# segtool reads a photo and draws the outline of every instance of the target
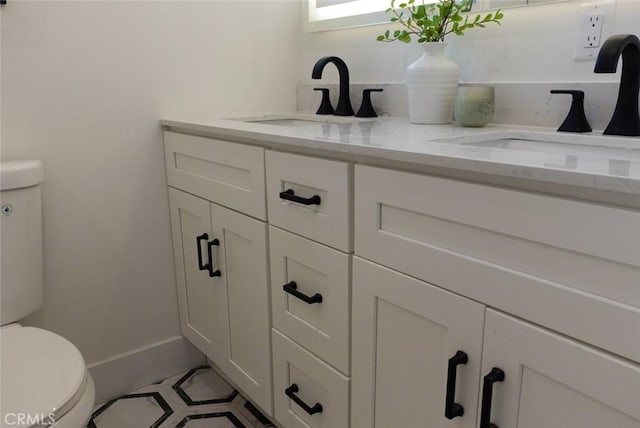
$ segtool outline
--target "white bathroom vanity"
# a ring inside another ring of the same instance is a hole
[[[201,122],[162,120],[182,332],[254,403],[282,427],[353,428],[429,427],[532,428],[549,427],[640,428],[640,138],[558,134],[550,129],[502,126],[479,128],[409,125],[403,118],[351,119],[296,114]]]

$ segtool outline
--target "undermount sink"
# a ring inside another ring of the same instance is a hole
[[[640,138],[613,137],[593,135],[567,134],[559,134],[536,132],[515,132],[502,135],[488,134],[474,136],[457,142],[468,146],[493,148],[526,152],[573,155],[586,155],[609,158],[622,156],[627,159],[640,160]]]
[[[293,114],[291,115],[272,115],[256,117],[242,118],[234,118],[233,120],[249,123],[265,124],[268,125],[286,127],[297,127],[326,124],[345,124],[361,122],[367,122],[375,119],[365,119],[353,117],[330,116],[305,114]]]
[[[274,119],[252,120],[246,122],[258,123],[276,126],[284,126],[288,127],[295,126],[293,127],[302,126],[316,125],[319,123],[328,123],[325,121],[315,121],[311,120],[299,119],[289,118],[291,119]]]

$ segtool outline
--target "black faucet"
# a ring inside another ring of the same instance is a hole
[[[346,63],[341,58],[334,56],[327,56],[319,59],[314,66],[312,73],[312,79],[321,79],[324,67],[329,63],[333,63],[337,68],[339,75],[339,100],[334,114],[340,116],[353,116],[354,112],[351,104],[349,92],[349,72]]]
[[[599,52],[594,69],[594,73],[615,73],[620,56],[622,56],[623,64],[618,98],[614,113],[604,133],[610,135],[640,136],[639,96],[640,92],[640,40],[636,35],[614,35],[606,40]]]

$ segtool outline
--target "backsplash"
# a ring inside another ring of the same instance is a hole
[[[612,116],[618,93],[618,83],[605,82],[601,83],[590,82],[573,84],[563,83],[492,83],[496,91],[496,109],[494,123],[557,127],[561,124],[569,111],[572,97],[565,95],[552,95],[548,92],[552,89],[576,89],[585,91],[585,113],[593,129],[598,130],[604,129]],[[362,101],[362,91],[367,88],[383,88],[384,92],[372,94],[372,103],[380,116],[408,117],[408,107],[406,85],[402,83],[364,84],[351,84],[351,99],[354,110],[357,111]],[[321,101],[321,94],[312,88],[319,87],[330,88],[333,106],[337,104],[338,84],[310,84],[299,82],[297,86],[296,110],[304,112],[315,112]]]

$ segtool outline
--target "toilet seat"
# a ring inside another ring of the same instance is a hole
[[[74,407],[83,396],[88,382],[88,375],[84,360],[79,350],[68,340],[54,333],[38,328],[13,325],[0,329],[0,354],[2,386],[2,426],[7,418],[16,418],[8,413],[31,415],[32,418],[40,419],[39,423],[46,422],[51,418],[57,420]],[[37,419],[31,426],[39,426]]]

